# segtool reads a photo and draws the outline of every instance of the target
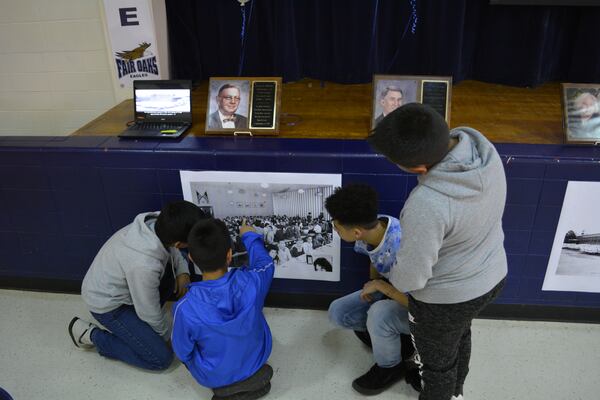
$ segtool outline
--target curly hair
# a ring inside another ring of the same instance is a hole
[[[378,200],[377,192],[369,185],[358,183],[353,183],[336,189],[334,193],[325,200],[325,207],[333,219],[345,226],[358,226],[366,228],[370,228],[377,222]]]

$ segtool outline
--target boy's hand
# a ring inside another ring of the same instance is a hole
[[[181,298],[182,297],[186,294],[188,290],[187,285],[191,282],[190,278],[190,274],[184,273],[176,277],[176,286],[177,298]]]
[[[371,293],[372,294],[378,291],[379,291],[379,286],[382,281],[378,279],[374,280],[372,280],[366,283],[363,287],[363,289],[360,294],[360,297],[363,301],[368,302],[372,301]]]
[[[244,218],[242,222],[242,224],[239,231],[241,236],[246,233],[249,232],[255,232],[256,234],[256,230],[253,227],[246,224],[246,219]]]

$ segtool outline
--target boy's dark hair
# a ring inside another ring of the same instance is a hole
[[[213,218],[207,218],[197,222],[191,230],[187,240],[189,253],[194,263],[204,272],[213,272],[225,268],[226,264],[227,253],[231,247],[231,240],[229,232],[225,224],[222,220]]]
[[[165,246],[170,246],[177,242],[186,242],[189,233],[194,224],[199,220],[207,217],[205,213],[196,205],[187,201],[174,201],[164,205],[160,213],[157,218],[155,225],[155,232],[158,237]]]
[[[373,188],[366,184],[354,183],[336,189],[334,193],[325,200],[325,207],[331,216],[333,220],[337,220],[341,224],[345,226],[358,226],[369,229],[373,227],[377,222],[378,200],[377,192]]]
[[[394,163],[404,167],[414,167],[420,165],[431,166],[442,160],[447,153],[450,139],[448,126],[445,120],[439,113],[429,106],[417,103],[410,103],[396,109],[385,117],[376,127],[367,139],[371,147],[377,152],[385,156]]]

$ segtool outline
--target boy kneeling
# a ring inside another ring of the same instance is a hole
[[[357,253],[369,256],[371,263],[373,280],[366,283],[363,289],[347,295],[332,302],[328,311],[330,320],[337,326],[354,330],[357,337],[372,349],[375,363],[368,372],[354,380],[352,384],[353,388],[361,394],[372,395],[380,393],[403,378],[416,390],[420,391],[420,380],[417,367],[413,360],[414,348],[410,339],[407,296],[397,290],[387,281],[390,271],[396,260],[396,254],[400,247],[401,229],[398,219],[390,216],[377,214],[377,193],[370,186],[362,184],[350,184],[338,189],[326,199],[325,207],[333,219],[334,227],[343,241],[356,243],[354,248]]]
[[[264,301],[273,279],[274,265],[264,246],[262,236],[244,222],[240,228],[240,235],[248,252],[249,266],[227,270],[232,261],[231,239],[227,228],[223,221],[213,218],[200,221],[192,228],[188,237],[189,257],[203,272],[203,281],[189,284],[189,291],[174,307],[174,323],[172,337],[172,344],[174,352],[200,384],[214,390],[213,400],[240,399],[246,400],[259,398],[269,392],[273,370],[266,362],[272,350],[271,332],[262,312]]]

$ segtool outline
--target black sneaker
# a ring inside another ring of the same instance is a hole
[[[403,360],[406,368],[405,380],[412,388],[418,392],[421,392],[422,388],[422,383],[419,366],[416,361],[418,355],[416,351],[407,359]]]
[[[255,400],[260,398],[266,395],[270,391],[271,387],[271,383],[269,382],[263,387],[257,390],[237,393],[232,395],[223,397],[215,395],[212,398],[212,400]]]
[[[213,399],[228,398],[238,393],[246,393],[258,391],[264,389],[270,381],[273,375],[273,370],[271,366],[265,363],[258,371],[248,378],[242,381],[234,383],[234,384],[216,388],[213,388],[214,395]]]
[[[354,334],[367,346],[370,348],[372,348],[372,344],[370,336],[368,332],[369,331],[358,331],[354,330]]]
[[[397,365],[390,368],[384,368],[380,367],[376,364],[365,374],[353,381],[352,386],[359,393],[366,395],[375,395],[382,392],[395,383],[403,378],[405,374],[405,366],[403,362],[401,362]]]
[[[422,388],[421,377],[418,368],[411,368],[406,370],[405,380],[416,392],[421,392]]]

